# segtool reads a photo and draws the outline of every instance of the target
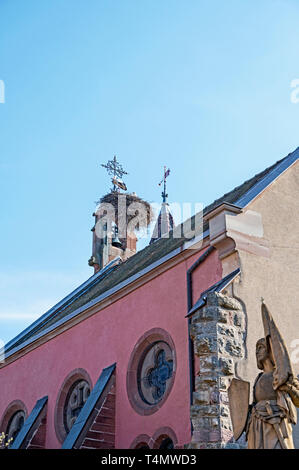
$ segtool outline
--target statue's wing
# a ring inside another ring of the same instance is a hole
[[[273,374],[274,378],[273,383],[273,387],[275,390],[279,387],[284,384],[293,377],[293,372],[288,352],[284,341],[266,305],[262,302],[262,318],[264,327],[265,337],[267,341],[271,348],[272,353],[275,364],[275,369]]]
[[[230,385],[229,390],[228,388],[229,405],[234,437],[235,440],[239,439],[245,429],[246,424],[248,415],[249,405],[250,383],[245,381],[233,378]]]

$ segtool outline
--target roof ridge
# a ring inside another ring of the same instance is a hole
[[[206,212],[206,208],[207,209],[215,204],[219,201],[224,201],[226,196],[227,196],[241,188],[242,186],[246,185],[252,181],[253,180],[257,178],[261,179],[262,177],[270,171],[275,168],[276,165],[280,164],[283,160],[287,159],[290,154],[289,155],[277,161],[276,162],[265,169],[257,173],[253,176],[249,178],[242,183],[238,185],[233,189],[232,190],[227,192],[222,196],[214,200],[214,201],[204,208],[204,212]]]

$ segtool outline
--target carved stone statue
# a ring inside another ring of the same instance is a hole
[[[229,397],[234,436],[236,441],[245,430],[249,449],[293,449],[292,424],[296,424],[297,415],[295,407],[299,407],[299,381],[294,375],[286,346],[274,321],[265,304],[262,302],[262,315],[265,337],[258,340],[256,344],[256,353],[257,365],[262,371],[256,378],[253,389],[253,403],[248,407],[249,383],[238,379],[233,379],[229,389]]]

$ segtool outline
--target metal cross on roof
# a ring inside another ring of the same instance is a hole
[[[168,193],[167,195],[166,190],[166,179],[169,175],[170,173],[170,169],[165,169],[168,167],[164,166],[164,174],[163,178],[159,184],[160,187],[163,182],[164,184],[164,189],[162,193],[162,195],[163,203],[167,202]]]
[[[122,166],[117,160],[116,156],[114,156],[113,160],[109,160],[105,166],[105,164],[101,164],[101,166],[105,168],[107,171],[109,175],[113,176],[112,183],[113,181],[113,186],[112,190],[115,192],[118,185],[116,183],[118,178],[122,178],[124,174],[128,174],[123,168]]]

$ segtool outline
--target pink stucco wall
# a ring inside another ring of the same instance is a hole
[[[59,335],[0,370],[1,393],[0,398],[0,417],[10,402],[16,399],[22,400],[30,413],[37,399],[45,395],[49,396],[48,407],[46,447],[58,449],[61,445],[56,436],[54,426],[54,413],[57,396],[63,382],[67,375],[76,368],[83,368],[88,372],[94,385],[104,367],[117,363],[116,382],[116,448],[129,448],[134,439],[140,434],[153,435],[159,427],[168,426],[177,434],[179,446],[190,441],[189,374],[188,343],[188,329],[186,317],[187,303],[186,271],[199,256],[201,252],[196,252],[189,259],[180,263],[105,309]],[[175,381],[169,397],[159,411],[149,416],[142,417],[132,409],[127,396],[126,385],[127,366],[134,346],[142,335],[151,328],[162,328],[170,334],[175,344],[177,357],[177,369]],[[198,298],[201,292],[221,278],[221,267],[215,251],[193,274],[194,302]]]

